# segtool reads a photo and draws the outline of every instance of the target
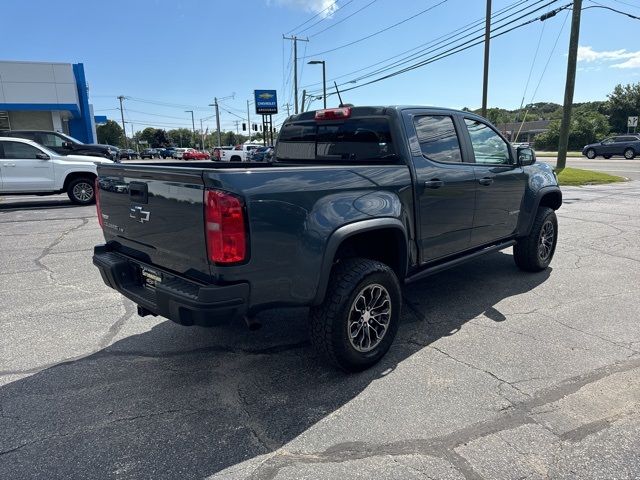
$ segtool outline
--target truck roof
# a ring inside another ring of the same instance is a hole
[[[470,116],[479,117],[472,112],[468,112],[456,109],[436,106],[416,105],[388,105],[386,106],[351,106],[352,110],[352,116],[385,115],[390,110],[401,111],[415,109],[428,109],[456,113],[463,113]],[[316,110],[311,110],[290,116],[286,121],[296,121],[313,120],[315,117],[315,112],[323,109],[318,109]],[[339,108],[337,107],[329,107],[332,108]]]

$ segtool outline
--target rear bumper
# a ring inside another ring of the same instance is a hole
[[[212,326],[218,323],[243,316],[247,311],[249,295],[249,283],[241,283],[226,285],[203,285],[167,272],[152,265],[147,265],[131,258],[109,250],[105,244],[94,248],[93,263],[99,270],[105,284],[153,314],[162,316],[182,325]],[[162,281],[154,288],[144,287],[140,271],[141,267],[148,267],[161,273]]]

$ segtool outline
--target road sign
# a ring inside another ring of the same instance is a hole
[[[628,127],[637,127],[638,125],[638,116],[629,116],[628,119]]]
[[[256,114],[278,114],[278,108],[276,90],[254,90],[255,104],[256,110]]]

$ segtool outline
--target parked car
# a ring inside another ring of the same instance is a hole
[[[7,195],[27,194],[34,195],[52,195],[66,192],[72,202],[83,205],[92,203],[95,199],[94,184],[96,177],[96,163],[103,163],[114,164],[114,161],[103,157],[72,155],[61,155],[33,141],[16,137],[0,137],[0,194]]]
[[[175,148],[171,147],[167,147],[169,148],[160,149],[160,153],[162,158],[166,159],[169,158],[173,158],[173,155],[175,151]]]
[[[514,149],[488,120],[469,112],[423,107],[347,107],[305,112],[288,118],[281,128],[272,162],[242,164],[206,163],[180,168],[157,165],[99,165],[99,182],[126,182],[129,196],[100,189],[97,210],[106,243],[95,248],[93,260],[106,284],[137,304],[139,315],[161,315],[184,325],[209,325],[232,318],[244,318],[249,326],[256,326],[256,313],[272,307],[310,307],[310,331],[313,344],[332,364],[349,371],[363,370],[380,360],[390,347],[399,326],[402,303],[401,286],[483,255],[513,246],[515,264],[524,271],[537,272],[547,269],[554,255],[558,234],[555,210],[561,207],[562,195],[551,166],[535,162],[535,153],[529,148]],[[168,183],[173,194],[165,193]]]
[[[5,130],[0,132],[0,136],[22,138],[28,139],[46,147],[60,155],[83,155],[103,157],[113,160],[118,160],[118,148],[110,145],[96,144],[85,144],[78,140],[70,136],[60,132],[40,130]]]
[[[221,156],[220,160],[222,161],[239,162],[248,160],[250,152],[262,146],[261,144],[243,144],[235,146],[232,150],[221,150]]]
[[[196,150],[189,150],[183,153],[183,160],[208,160],[210,159],[210,155],[208,152],[204,152]]]
[[[161,154],[160,154],[159,150],[152,148],[147,148],[140,152],[140,158],[143,159],[149,158],[150,159],[157,158],[161,158]]]
[[[138,158],[139,156],[138,152],[132,149],[120,149],[119,152],[119,159],[127,159],[129,160]]]
[[[586,145],[581,154],[592,160],[598,156],[602,156],[606,159],[610,159],[612,156],[619,155],[623,156],[627,159],[633,159],[636,155],[640,154],[640,135],[620,135],[607,138],[600,142]]]
[[[181,159],[183,158],[183,154],[188,151],[193,150],[192,148],[176,148],[174,149],[173,158],[176,159]]]
[[[268,160],[271,156],[273,151],[273,147],[266,147],[262,146],[264,147],[259,147],[251,151],[249,155],[249,161],[255,162],[259,162]]]

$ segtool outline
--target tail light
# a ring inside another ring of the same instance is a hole
[[[246,259],[247,249],[247,238],[243,204],[242,200],[234,195],[218,190],[205,190],[205,229],[208,257],[210,261],[219,264],[228,264],[241,262]]]
[[[319,110],[315,112],[315,120],[336,120],[349,118],[351,115],[351,107],[344,107],[340,108],[335,108],[329,109]]]
[[[97,213],[98,221],[101,228],[104,228],[104,221],[102,215],[100,201],[100,191],[98,178],[96,177],[94,184],[94,193]]]

